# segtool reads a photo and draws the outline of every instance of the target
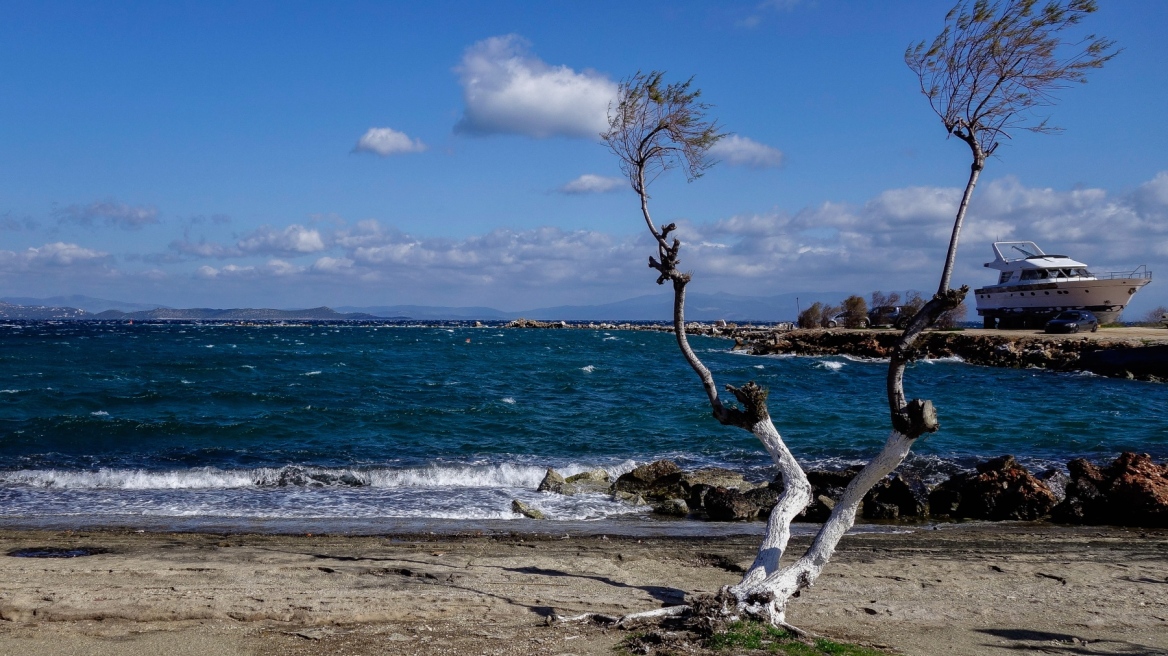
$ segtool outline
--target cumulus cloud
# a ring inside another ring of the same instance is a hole
[[[54,242],[38,247],[31,247],[21,251],[0,250],[0,270],[11,271],[19,271],[52,267],[68,267],[78,265],[88,265],[104,261],[108,258],[109,254],[70,243]]]
[[[419,139],[412,139],[407,135],[387,127],[379,128],[374,127],[368,130],[359,140],[352,152],[367,152],[376,154],[384,157],[394,154],[424,152],[428,147]]]
[[[239,240],[237,245],[240,250],[248,254],[285,254],[290,255],[307,254],[322,251],[327,248],[321,233],[316,229],[308,228],[294,223],[283,230],[279,230],[268,226],[262,227]]]
[[[569,290],[575,298],[599,298],[602,290],[623,297],[654,291],[645,260],[655,247],[644,230],[625,235],[547,227],[524,230],[502,229],[458,239],[414,236],[372,219],[337,229],[311,248],[325,247],[311,264],[297,265],[278,258],[256,266],[201,267],[196,276],[280,280],[296,285],[363,285],[382,290],[388,285],[422,303],[439,295],[458,303],[479,302],[484,298],[553,299]],[[961,190],[954,187],[906,187],[883,191],[862,204],[828,202],[794,211],[736,215],[712,222],[677,221],[685,268],[695,273],[695,289],[765,295],[793,291],[853,291],[864,294],[875,289],[929,289],[938,279]],[[977,191],[964,227],[954,283],[976,286],[991,280],[981,263],[991,260],[990,241],[1006,239],[1033,240],[1049,252],[1067,253],[1099,271],[1128,270],[1145,263],[1154,270],[1168,264],[1168,171],[1124,194],[1091,188],[1063,190],[1029,187],[1010,177],[985,182]],[[300,225],[284,230],[269,229],[263,234],[282,235]]]
[[[730,135],[718,141],[710,150],[710,154],[730,165],[745,166],[752,168],[775,168],[781,166],[784,158],[782,152],[772,147],[738,135]]]
[[[462,84],[465,106],[464,114],[454,131],[473,135],[516,134],[540,138],[556,136],[595,138],[607,128],[607,109],[617,93],[617,84],[601,74],[590,70],[578,72],[566,66],[550,66],[529,52],[529,42],[513,34],[488,38],[469,47],[456,71]]]
[[[144,226],[159,223],[159,212],[154,206],[133,206],[111,200],[93,202],[84,206],[74,204],[53,212],[60,223],[72,223],[85,226],[94,226],[100,224],[131,230],[139,229]]]
[[[614,191],[626,184],[624,178],[600,176],[593,174],[584,174],[557,189],[560,193],[572,195],[603,193]]]

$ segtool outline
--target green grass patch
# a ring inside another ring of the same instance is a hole
[[[706,642],[706,647],[715,651],[738,649],[762,651],[789,656],[887,656],[886,652],[851,644],[840,643],[825,639],[817,639],[811,645],[800,641],[787,632],[764,623],[752,622],[736,622],[729,625],[725,631],[712,635]]]

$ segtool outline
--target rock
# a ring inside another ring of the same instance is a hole
[[[739,521],[752,519],[758,515],[759,507],[738,490],[716,487],[712,487],[705,495],[704,507],[708,518],[713,521]]]
[[[934,515],[945,515],[955,518],[964,518],[994,520],[1034,520],[1047,515],[1057,503],[1056,497],[1046,485],[1018,464],[1012,456],[1006,455],[977,465],[977,471],[957,474],[936,487],[929,496],[930,507]]]
[[[1075,460],[1068,464],[1071,480],[1066,486],[1066,498],[1052,511],[1052,518],[1057,522],[1081,524],[1109,524],[1145,527],[1168,527],[1168,465],[1156,465],[1149,455],[1124,452],[1111,466],[1101,469],[1082,459]]]
[[[643,496],[638,493],[632,493],[628,492],[616,491],[613,495],[614,500],[622,501],[634,506],[648,505]]]
[[[549,467],[544,477],[537,488],[537,491],[543,492],[564,493],[565,478],[553,469]]]
[[[609,483],[610,477],[607,471],[600,469],[583,472],[567,477],[566,482],[571,483],[592,482],[605,483]]]
[[[917,476],[906,473],[896,473],[878,482],[865,496],[862,503],[862,516],[869,519],[893,519],[924,518],[929,515],[929,489]]]
[[[539,520],[546,519],[545,515],[539,510],[517,499],[512,501],[512,511],[529,518]]]
[[[567,477],[561,491],[563,494],[570,495],[586,493],[608,493],[610,486],[610,476],[605,470],[593,470],[584,472]]]
[[[743,495],[748,502],[752,504],[758,509],[757,516],[761,518],[769,517],[782,491],[777,490],[770,486],[762,486],[745,491]]]
[[[822,522],[827,520],[836,502],[842,495],[847,486],[862,467],[857,465],[847,469],[837,471],[815,470],[807,472],[808,480],[812,487],[812,502],[796,517],[797,521]],[[771,485],[777,484],[781,487],[781,478]]]
[[[683,517],[689,515],[689,508],[684,499],[675,498],[673,499],[668,499],[653,507],[653,512],[658,514]]]
[[[678,474],[682,471],[674,462],[667,460],[660,460],[636,468],[620,476],[613,486],[613,491],[630,492],[644,492],[651,488],[658,479],[673,474]]]

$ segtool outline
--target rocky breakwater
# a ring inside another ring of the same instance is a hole
[[[863,498],[859,516],[868,521],[979,520],[992,521],[1015,520],[1168,528],[1168,463],[1157,464],[1146,454],[1125,453],[1108,466],[1098,466],[1081,459],[1068,463],[1069,476],[1059,468],[1034,475],[1008,455],[979,463],[973,471],[960,472],[933,486],[909,472],[895,472],[875,485]],[[767,519],[784,488],[781,479],[752,483],[736,472],[719,467],[684,471],[673,461],[663,460],[643,465],[612,480],[608,472],[597,470],[566,477],[549,468],[537,490],[551,494],[603,494],[634,506],[649,506],[654,514],[712,521],[743,521]],[[806,473],[812,486],[812,502],[797,516],[796,521],[825,522],[860,467],[835,471],[813,470]],[[513,511],[535,519],[543,518],[537,511],[517,501]]]
[[[919,358],[958,357],[970,364],[1018,368],[1040,368],[1058,371],[1089,371],[1100,375],[1156,381],[1168,381],[1168,331],[1154,331],[1155,337],[1129,337],[1121,328],[1092,335],[1058,335],[980,330],[954,331],[930,331],[922,334],[915,345],[915,352]],[[745,341],[735,347],[755,354],[840,355],[871,358],[887,358],[899,336],[899,331],[815,329],[793,331],[775,335],[764,341]]]

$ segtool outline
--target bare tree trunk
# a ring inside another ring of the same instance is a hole
[[[974,159],[968,180],[957,213],[937,294],[945,294],[949,289],[950,283],[958,246],[960,233],[969,203],[981,172],[984,167],[984,156],[980,155],[975,148]]]

